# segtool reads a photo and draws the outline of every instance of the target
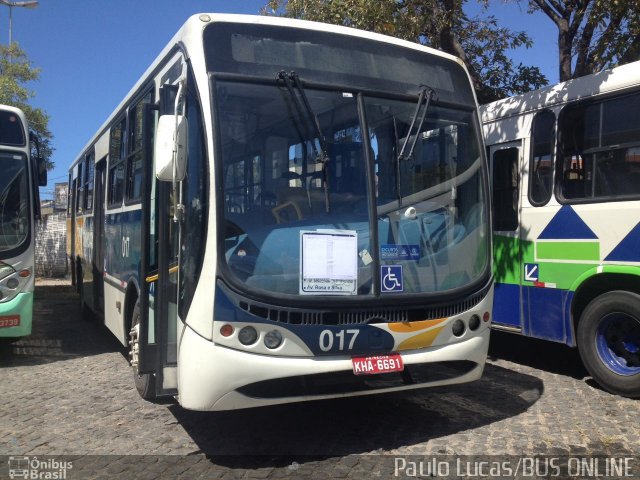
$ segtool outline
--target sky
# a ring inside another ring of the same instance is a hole
[[[38,8],[31,9],[13,7],[13,40],[19,43],[34,66],[41,69],[40,80],[28,85],[36,94],[31,105],[44,109],[50,116],[49,128],[54,137],[52,144],[55,149],[52,159],[56,166],[49,174],[49,185],[41,190],[42,199],[52,198],[54,183],[66,181],[68,167],[142,74],[189,16],[204,12],[258,14],[268,0],[39,0]],[[498,18],[503,25],[515,30],[525,30],[535,41],[532,49],[520,49],[512,53],[515,63],[539,66],[551,84],[558,82],[557,43],[557,32],[549,19],[540,13],[528,15],[525,6],[494,0],[490,12]],[[0,5],[0,42],[8,44],[9,30],[9,8]],[[471,15],[481,9],[470,0]]]

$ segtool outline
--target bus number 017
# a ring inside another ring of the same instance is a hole
[[[345,350],[345,340],[349,341],[348,344],[347,350],[352,350],[359,332],[357,329],[349,329],[345,330],[341,330],[335,334],[330,330],[324,330],[320,333],[319,340],[319,346],[321,350],[325,352],[329,351],[333,348],[335,339],[338,341],[338,350],[343,351]]]

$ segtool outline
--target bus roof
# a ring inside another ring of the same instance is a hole
[[[628,64],[596,73],[523,94],[503,99],[484,105],[480,109],[482,123],[488,123],[504,118],[559,105],[572,101],[617,91],[640,84],[640,60]]]
[[[398,45],[403,47],[410,48],[448,59],[457,63],[462,66],[470,80],[469,74],[463,61],[457,57],[435,49],[394,37],[348,27],[309,21],[272,16],[208,13],[192,14],[150,65],[112,113],[82,149],[69,168],[73,169],[78,162],[82,160],[86,150],[92,146],[126,105],[130,98],[136,94],[148,80],[164,59],[179,42],[187,46],[188,53],[192,54],[189,47],[197,47],[193,45],[194,37],[201,38],[204,26],[216,22],[251,23],[261,25],[285,26],[311,30],[316,30],[344,35],[354,36]],[[199,49],[204,48],[200,44]]]

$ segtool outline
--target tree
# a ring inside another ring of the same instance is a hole
[[[531,39],[523,32],[514,32],[506,28],[500,27],[493,16],[467,17],[462,6],[467,0],[269,0],[262,13],[336,24],[382,33],[436,48],[461,58],[468,67],[480,103],[486,103],[503,97],[525,92],[546,85],[547,80],[537,67],[514,64],[507,54],[507,50],[522,46],[531,47]]]
[[[49,116],[44,110],[32,107],[29,102],[36,94],[24,85],[39,79],[40,69],[32,67],[24,51],[14,42],[10,45],[0,45],[0,104],[5,104],[17,107],[23,110],[28,120],[30,128],[37,138],[40,145],[40,155],[45,159],[48,171],[54,167],[51,157],[53,150],[51,143],[53,137],[48,128]]]
[[[529,11],[541,11],[554,22],[558,29],[559,74],[560,82],[640,59],[640,11],[637,0],[529,0]]]

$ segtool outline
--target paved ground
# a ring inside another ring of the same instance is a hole
[[[103,326],[81,318],[75,293],[65,282],[38,282],[34,334],[13,344],[0,344],[0,455],[39,457],[42,461],[52,455],[62,455],[74,465],[65,478],[161,478],[394,478],[394,458],[423,458],[465,455],[600,455],[615,456],[640,454],[640,401],[619,398],[602,391],[586,376],[576,351],[561,346],[497,333],[493,335],[489,361],[482,379],[472,384],[398,394],[298,404],[232,412],[205,413],[185,411],[175,403],[153,404],[141,400],[135,391],[124,351]],[[0,458],[0,477],[8,474],[6,458]],[[640,461],[635,460],[634,472],[640,479]]]

